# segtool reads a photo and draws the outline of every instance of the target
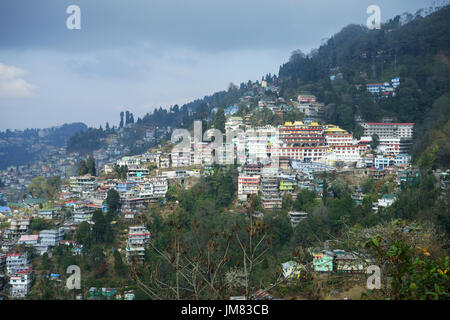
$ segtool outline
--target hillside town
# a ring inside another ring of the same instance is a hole
[[[179,149],[177,136],[172,140],[156,139],[156,134],[173,132],[169,127],[158,133],[157,129],[147,129],[144,140],[159,144],[142,154],[123,156],[126,151],[114,135],[109,136],[106,148],[95,150],[92,155],[99,175],[76,174],[76,166],[83,158],[78,154],[67,154],[64,148],[53,151],[47,158],[26,166],[11,167],[1,172],[3,201],[9,199],[5,195],[25,189],[33,177],[58,175],[64,180],[56,198],[50,201],[43,199],[26,197],[9,201],[0,208],[1,241],[0,268],[4,269],[0,277],[0,289],[7,290],[7,296],[14,298],[25,298],[38,277],[45,277],[58,282],[65,276],[54,273],[35,273],[36,268],[31,259],[52,253],[53,248],[63,245],[75,256],[83,253],[83,245],[76,242],[73,236],[82,223],[94,224],[93,216],[97,210],[108,215],[107,201],[111,189],[118,193],[118,216],[110,224],[122,223],[126,226],[122,247],[113,249],[122,254],[127,263],[144,261],[152,231],[142,223],[141,217],[150,204],[165,204],[169,187],[179,185],[189,189],[200,177],[210,176],[218,165],[236,163],[238,169],[236,212],[245,212],[241,209],[252,195],[260,195],[263,210],[279,209],[288,195],[294,202],[300,190],[309,190],[319,198],[323,197],[326,173],[336,174],[347,180],[354,189],[352,198],[357,206],[366,197],[361,190],[361,182],[369,178],[375,181],[391,181],[396,186],[371,203],[375,212],[392,205],[403,182],[417,175],[410,167],[414,123],[396,123],[387,117],[381,122],[366,122],[357,118],[364,132],[359,138],[336,125],[324,123],[324,105],[311,94],[299,94],[297,100],[287,102],[281,97],[270,99],[264,97],[264,92],[277,92],[278,88],[263,81],[258,88],[262,94],[253,113],[265,107],[275,114],[281,114],[294,109],[303,114],[302,118],[279,125],[254,126],[251,122],[251,112],[244,117],[236,115],[239,106],[225,107],[225,135],[233,137],[231,141],[223,141],[223,145],[190,135],[187,146]],[[351,252],[321,248],[315,250],[313,263],[315,272],[330,272],[337,269],[358,272],[363,270],[362,262]],[[133,292],[125,288],[98,288],[92,287],[87,296],[78,295],[76,299],[133,299]],[[284,276],[287,280],[300,272],[296,263],[289,261],[282,265]],[[290,211],[289,215],[293,229],[308,216],[308,212]],[[38,230],[32,227],[34,221],[42,221],[51,228]],[[379,86],[367,84],[367,91],[378,94]],[[393,87],[397,88],[399,78],[393,78]],[[248,101],[249,97],[243,96],[241,102]],[[255,217],[265,214],[258,212]]]

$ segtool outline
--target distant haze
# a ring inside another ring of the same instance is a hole
[[[413,13],[422,8],[441,5],[443,1],[412,0],[344,0],[340,1],[330,0],[152,0],[107,1],[103,0],[1,0],[0,5],[0,130],[49,127],[77,121],[93,126],[105,125],[107,120],[111,126],[118,124],[120,111],[128,110],[134,113],[136,119],[160,106],[167,107],[174,104],[182,104],[227,88],[228,84],[259,80],[267,73],[278,73],[279,65],[287,61],[292,50],[301,49],[306,52],[320,46],[321,42],[350,23],[365,24],[367,17],[366,8],[374,3],[380,6],[383,21],[408,11]],[[67,30],[66,25],[66,9],[71,3],[81,7],[81,30]]]

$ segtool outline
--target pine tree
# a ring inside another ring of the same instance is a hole
[[[95,161],[93,157],[88,157],[86,165],[88,173],[93,176],[96,176],[96,170]]]
[[[86,161],[82,159],[81,158],[78,162],[78,166],[77,175],[80,176],[84,175],[88,173],[88,168],[86,164]]]
[[[226,120],[224,110],[222,107],[219,107],[214,119],[214,123],[213,124],[215,129],[217,129],[224,133],[225,130],[225,122]]]
[[[124,125],[124,113],[123,110],[120,114],[120,119],[121,119],[120,121],[119,128],[122,128]]]

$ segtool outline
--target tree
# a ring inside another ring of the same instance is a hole
[[[49,227],[49,223],[43,218],[36,218],[32,220],[30,224],[30,229],[34,231],[40,231],[48,228]]]
[[[28,189],[34,198],[44,198],[47,200],[52,200],[56,198],[60,189],[62,183],[59,176],[54,176],[47,178],[41,176],[39,177],[33,178],[31,183],[28,187]]]
[[[120,254],[116,249],[114,252],[114,267],[115,273],[119,276],[125,276],[127,272],[127,268],[125,264],[123,262],[122,258]]]
[[[112,231],[110,226],[101,210],[96,210],[93,215],[92,220],[94,224],[92,228],[92,234],[94,242],[99,243],[109,243],[112,239]]]
[[[379,136],[377,134],[373,134],[372,136],[372,140],[370,144],[371,150],[373,150],[373,151],[378,147],[379,143]]]
[[[106,201],[108,212],[112,214],[116,213],[120,205],[120,196],[118,192],[114,189],[112,188],[108,190]]]
[[[225,132],[225,122],[226,120],[224,110],[222,107],[219,107],[215,115],[215,117],[213,123],[214,128],[220,130],[221,132]]]
[[[87,160],[86,166],[87,170],[87,173],[93,176],[96,176],[96,168],[95,161],[93,157],[89,157]]]
[[[122,110],[120,113],[120,121],[119,128],[123,128],[124,124],[124,113]]]
[[[89,247],[91,243],[92,237],[91,239],[91,234],[90,225],[85,221],[84,221],[79,224],[79,225],[76,232],[76,239],[79,243],[84,245],[87,247]]]
[[[77,174],[79,176],[86,175],[89,171],[85,160],[81,159],[78,161],[78,165]]]

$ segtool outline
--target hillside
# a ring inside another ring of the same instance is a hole
[[[320,100],[336,108],[328,113],[328,118],[349,129],[354,129],[355,125],[353,117],[351,126],[343,121],[348,115],[348,106],[352,111],[352,115],[359,114],[367,121],[380,121],[383,116],[393,117],[395,122],[415,122],[415,143],[413,155],[416,161],[431,142],[431,130],[440,131],[450,117],[449,98],[450,81],[448,76],[450,69],[449,59],[450,47],[450,5],[439,10],[425,17],[418,16],[402,26],[400,16],[391,19],[378,30],[368,30],[365,26],[349,25],[336,34],[317,50],[307,56],[298,51],[292,54],[290,61],[280,66],[279,75],[282,81],[281,95],[292,99],[300,91],[308,91],[318,96]],[[398,93],[395,97],[374,102],[366,93],[357,91],[354,85],[389,81],[393,76],[400,76],[401,82]],[[446,166],[445,162],[440,160],[448,157],[449,151],[444,144],[438,144],[435,157],[437,166]],[[343,80],[331,81],[329,76],[342,72]]]
[[[433,139],[437,136],[446,136],[444,127],[450,118],[449,74],[450,68],[450,36],[448,32],[450,25],[450,6],[446,6],[424,17],[419,15],[411,16],[408,22],[404,23],[399,15],[383,24],[381,30],[369,30],[363,25],[349,25],[333,36],[322,46],[307,56],[298,50],[293,52],[289,61],[280,66],[278,77],[267,74],[262,80],[281,86],[278,96],[289,99],[295,99],[300,92],[307,92],[316,95],[318,99],[326,104],[325,120],[354,132],[359,129],[355,121],[355,115],[361,116],[366,121],[380,121],[384,116],[392,117],[395,122],[415,122],[415,139],[413,149],[413,162],[430,166],[446,168],[450,152],[446,139]],[[240,107],[239,115],[244,115],[255,109],[256,105],[251,99],[245,104],[239,103],[239,98],[254,95],[254,83],[250,81],[236,86],[231,83],[227,91],[221,91],[181,106],[175,105],[167,109],[159,108],[137,120],[133,127],[150,127],[154,126],[191,129],[194,119],[203,119],[206,127],[210,126],[214,111],[219,107],[225,107],[236,104]],[[385,82],[396,76],[400,76],[401,83],[396,96],[376,100],[365,90],[364,85],[368,83]],[[98,148],[102,133],[91,131],[87,140],[86,134],[81,134],[70,140],[70,150],[89,153]],[[342,73],[342,79],[331,81],[330,76]],[[354,85],[361,85],[362,89],[358,90]]]
[[[86,131],[88,127],[83,123],[72,123],[70,124],[65,124],[61,126],[42,129],[26,129],[22,131],[18,130],[13,131],[7,130],[4,132],[0,132],[0,170],[12,165],[25,165],[41,157],[52,148],[59,148],[65,145],[69,138],[75,134],[81,132]]]

